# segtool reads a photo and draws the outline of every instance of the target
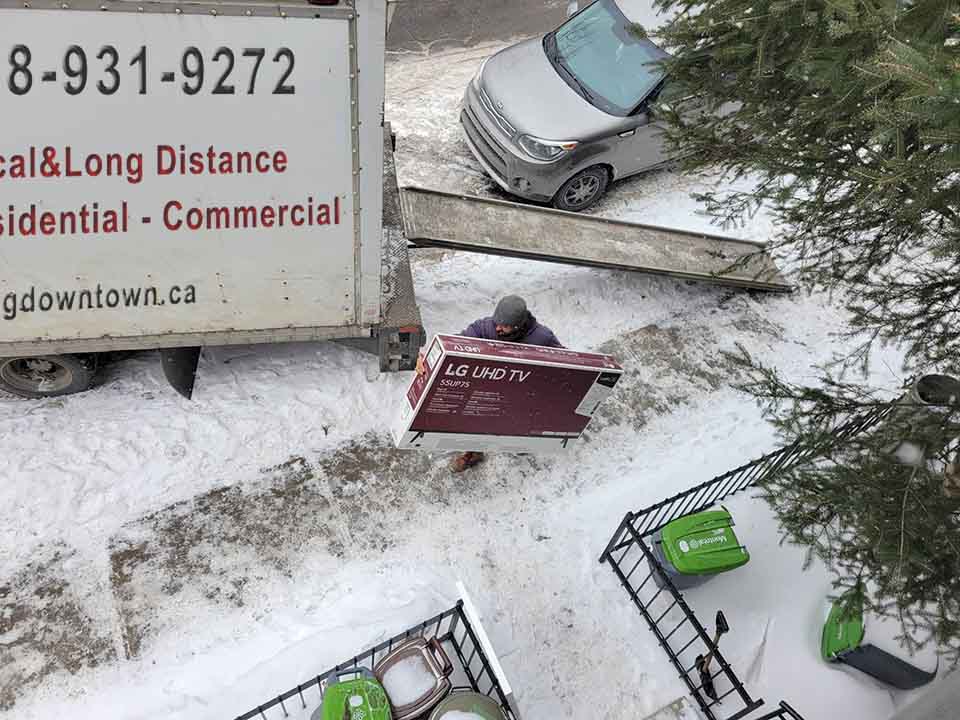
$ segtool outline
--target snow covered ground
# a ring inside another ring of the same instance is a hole
[[[204,354],[194,402],[184,401],[166,386],[154,355],[134,355],[109,367],[100,386],[85,395],[50,401],[0,400],[0,505],[6,510],[0,537],[0,713],[23,720],[130,718],[229,718],[455,602],[457,578],[472,590],[527,720],[581,717],[640,718],[684,694],[679,681],[609,569],[595,561],[623,514],[707,479],[774,447],[775,438],[750,400],[728,387],[736,377],[719,352],[740,343],[798,380],[839,347],[830,334],[843,327],[843,316],[822,296],[767,297],[664,278],[422,249],[413,258],[416,288],[428,331],[454,331],[491,310],[499,295],[516,291],[569,347],[613,352],[629,373],[580,446],[560,457],[496,457],[462,477],[448,475],[445,457],[393,451],[387,432],[408,377],[378,374],[373,358],[330,344],[214,349]],[[730,505],[754,557],[749,566],[714,583],[708,597],[688,599],[708,617],[718,605],[727,611],[732,630],[723,649],[755,692],[773,706],[784,697],[809,719],[883,720],[904,700],[867,679],[823,666],[816,655],[822,602],[828,583],[822,568],[801,574],[802,552],[778,545],[775,528],[763,505],[743,497]],[[456,123],[456,104],[467,80],[494,45],[428,55],[398,55],[389,63],[387,116],[396,126],[402,183],[495,193],[467,152]],[[717,180],[660,173],[618,185],[597,213],[693,229],[708,227],[688,193]],[[761,240],[777,232],[767,217],[760,216],[730,233]],[[895,386],[900,379],[881,362],[875,382]]]

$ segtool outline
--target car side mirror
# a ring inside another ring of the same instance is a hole
[[[566,13],[567,18],[571,17],[579,11],[579,4],[577,0],[573,0],[567,4]]]

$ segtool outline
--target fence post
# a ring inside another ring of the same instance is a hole
[[[609,555],[613,548],[619,541],[627,526],[632,522],[634,515],[632,512],[628,512],[623,519],[598,560],[601,565],[609,559]]]

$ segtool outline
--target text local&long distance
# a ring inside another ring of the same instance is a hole
[[[48,180],[64,178],[101,177],[118,177],[133,185],[142,183],[146,172],[144,152],[82,153],[69,146],[59,148],[51,146],[32,146],[22,151],[11,154],[0,153],[0,181],[27,180]],[[287,151],[280,149],[263,149],[247,151],[219,150],[212,145],[203,150],[188,149],[184,144],[177,146],[158,144],[154,156],[155,160],[154,171],[157,176],[250,175],[284,174],[290,166]]]

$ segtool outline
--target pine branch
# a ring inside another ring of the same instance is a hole
[[[935,412],[900,398],[881,425],[859,436],[837,439],[835,429],[846,419],[890,402],[891,395],[850,379],[855,370],[866,374],[874,347],[892,342],[905,348],[907,374],[929,372],[960,373],[960,17],[955,0],[914,0],[905,8],[890,0],[806,0],[802,3],[771,0],[657,0],[661,10],[680,11],[657,32],[658,41],[672,52],[665,66],[679,96],[696,97],[697,113],[687,107],[661,108],[667,140],[687,171],[720,170],[722,188],[749,180],[753,189],[706,192],[698,196],[719,224],[730,226],[762,207],[778,219],[781,232],[767,250],[790,260],[795,280],[843,302],[852,320],[843,335],[853,349],[824,366],[810,384],[793,384],[740,348],[726,356],[741,373],[740,388],[753,395],[784,441],[817,449],[818,461],[771,478],[759,491],[776,513],[786,541],[799,543],[834,571],[834,587],[871,612],[898,618],[909,648],[934,640],[960,660],[960,498],[949,491],[949,461],[960,442],[960,407],[944,407]],[[923,460],[905,466],[898,457],[911,446]]]

